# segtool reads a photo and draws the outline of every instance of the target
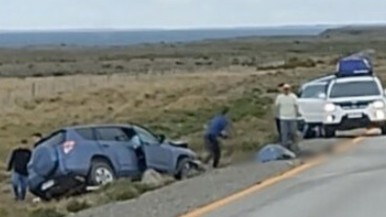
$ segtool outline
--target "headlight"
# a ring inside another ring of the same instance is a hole
[[[324,110],[327,112],[331,112],[335,110],[336,107],[335,106],[333,103],[329,103],[324,106]]]
[[[386,107],[385,106],[384,102],[382,101],[375,101],[373,104],[374,108],[379,109]]]

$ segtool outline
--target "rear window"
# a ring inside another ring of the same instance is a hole
[[[332,87],[330,93],[330,98],[355,97],[372,96],[382,95],[381,94],[381,93],[376,82],[374,81],[356,81],[354,82],[335,83]]]
[[[81,129],[76,129],[75,131],[79,136],[85,140],[92,140],[90,141],[96,140],[96,139],[93,129],[89,128],[83,128]]]
[[[327,85],[325,84],[321,84],[319,85],[314,85],[308,86],[301,91],[300,98],[319,98],[320,94],[325,93],[326,91]]]
[[[56,146],[61,144],[65,142],[65,131],[59,131],[52,134],[48,137],[44,139],[35,146]]]

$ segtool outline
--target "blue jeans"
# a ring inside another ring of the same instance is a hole
[[[297,120],[280,120],[281,140],[281,144],[286,148],[296,153],[300,151],[299,148],[296,143],[297,124]]]
[[[13,172],[12,175],[12,184],[15,197],[16,200],[20,200],[21,201],[25,200],[26,195],[28,186],[28,176],[22,175],[16,172]]]

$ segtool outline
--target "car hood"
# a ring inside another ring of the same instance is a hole
[[[167,145],[168,144],[175,147],[182,148],[189,148],[189,146],[187,142],[183,141],[167,141]]]

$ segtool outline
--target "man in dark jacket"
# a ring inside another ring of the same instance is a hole
[[[21,146],[20,147],[15,149],[11,154],[11,156],[8,164],[7,171],[12,171],[12,184],[15,196],[16,201],[21,201],[25,200],[28,184],[28,175],[27,166],[29,161],[31,157],[31,153],[30,149],[28,149],[26,140],[22,140],[21,142]]]
[[[208,156],[207,157],[204,161],[204,163],[208,163],[212,158],[213,160],[213,168],[217,168],[221,157],[221,148],[219,138],[225,138],[229,135],[225,132],[230,129],[228,128],[232,125],[231,124],[227,116],[229,110],[228,108],[224,108],[221,112],[212,118],[206,130],[204,138],[205,140],[205,145],[208,152]]]

